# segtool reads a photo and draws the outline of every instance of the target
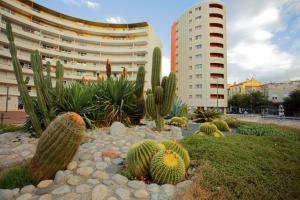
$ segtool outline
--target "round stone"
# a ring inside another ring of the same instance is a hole
[[[124,124],[120,123],[122,122],[114,121],[116,122],[113,122],[110,128],[110,131],[109,131],[111,135],[121,135],[126,133],[127,129]]]
[[[117,188],[115,191],[115,193],[119,199],[124,200],[129,200],[130,198],[130,191],[124,188]]]
[[[122,163],[123,163],[123,159],[121,158],[115,158],[117,159],[113,159],[111,162],[114,164],[118,165]]]
[[[113,159],[118,157],[120,156],[120,152],[111,148],[107,148],[109,149],[104,149],[102,152],[102,157],[108,157]]]
[[[40,182],[37,186],[39,188],[45,188],[50,186],[53,185],[53,180],[44,180]]]
[[[105,172],[101,171],[95,171],[92,176],[94,178],[102,180],[109,179],[109,175]]]
[[[81,193],[86,193],[90,192],[91,188],[90,186],[86,184],[83,184],[76,187],[76,193],[78,193],[83,194]]]
[[[53,200],[53,198],[51,194],[47,194],[40,196],[39,200]]]
[[[89,179],[88,178],[87,183],[94,185],[99,184],[99,180],[95,179]]]
[[[93,170],[93,168],[91,167],[82,167],[77,169],[77,173],[82,176],[85,176],[86,177],[92,174]]]
[[[70,192],[68,193],[63,196],[57,199],[60,200],[74,200],[85,199],[89,199],[87,198],[81,198],[78,196],[80,195],[73,192]]]
[[[116,174],[112,176],[112,180],[117,183],[123,185],[127,183],[128,182],[128,178],[119,174]]]
[[[101,170],[103,170],[109,165],[105,162],[97,162],[96,165],[96,169]]]
[[[90,160],[86,160],[82,162],[77,166],[80,167],[84,167],[91,166],[95,163]]]
[[[79,176],[76,176],[70,175],[67,180],[67,183],[70,185],[74,186],[79,185],[79,184],[81,180]]]
[[[67,167],[68,170],[74,170],[77,166],[77,162],[75,161],[73,161],[69,163]]]
[[[57,171],[54,179],[54,183],[56,184],[60,184],[65,182],[66,178],[66,177],[63,171]]]
[[[188,180],[181,182],[176,185],[176,188],[179,189],[187,187],[187,186],[192,184],[192,181],[191,180]]]
[[[91,154],[89,153],[84,153],[79,156],[80,161],[89,160],[91,159]]]
[[[101,200],[105,199],[105,198],[107,195],[108,190],[107,186],[101,184],[96,186],[95,186],[92,192],[92,200]]]
[[[28,193],[33,193],[35,190],[35,186],[32,185],[28,185],[26,186],[21,189],[21,193],[23,194]]]
[[[142,199],[148,198],[149,194],[146,190],[142,189],[138,190],[134,192],[134,196],[137,198]]]
[[[3,200],[1,199],[5,200],[9,200],[13,199],[14,194],[13,193],[11,190],[7,189],[0,189],[0,199]]]
[[[117,198],[112,196],[112,197],[107,198],[107,200],[117,200]]]
[[[19,188],[15,188],[13,189],[12,190],[12,191],[15,196],[19,193],[20,189]],[[1,199],[1,198],[0,197],[0,199]]]
[[[128,184],[128,186],[134,189],[139,189],[144,188],[146,184],[142,181],[132,180],[134,181],[129,181]]]
[[[56,195],[63,194],[71,192],[71,190],[69,186],[65,185],[61,186],[52,191],[52,194]]]
[[[177,188],[173,185],[169,184],[165,184],[161,186],[162,191],[161,192],[166,195],[166,196],[171,197],[173,196],[175,192],[175,188]]]
[[[159,185],[155,184],[151,184],[147,186],[147,190],[151,192],[158,192],[160,190]]]
[[[32,194],[28,193],[26,193],[22,195],[17,198],[16,200],[31,200],[32,198]]]

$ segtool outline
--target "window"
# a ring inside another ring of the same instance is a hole
[[[83,75],[84,73],[84,71],[80,70],[75,71],[78,73],[75,73],[79,76]]]
[[[195,36],[195,39],[198,40],[202,38],[202,35],[199,35]]]
[[[192,28],[191,29],[190,27],[189,32],[192,32]]]
[[[196,78],[198,79],[202,78],[202,74],[196,74]]]
[[[189,75],[189,79],[192,79],[192,75]]]
[[[195,30],[201,30],[202,26],[200,25],[199,25],[195,27]]]
[[[192,20],[190,18],[189,23],[192,23]]]
[[[201,49],[203,47],[201,46],[203,45],[199,44],[195,46],[196,48],[197,49]]]
[[[201,16],[196,16],[198,17],[195,17],[196,22],[197,21],[201,20]]]
[[[196,88],[198,89],[202,88],[202,84],[196,84]]]
[[[192,50],[192,47],[189,47],[189,50]]]
[[[196,98],[199,99],[203,98],[202,97],[202,95],[200,94],[196,94]]]
[[[192,42],[192,38],[189,38],[189,41]]]
[[[189,70],[192,70],[192,66],[189,66]]]
[[[86,56],[88,54],[84,52],[78,52],[78,54],[82,56]]]
[[[60,48],[60,52],[61,51],[65,53],[71,54],[71,50]]]
[[[30,86],[29,85],[27,88],[27,89],[30,93],[32,88]]]
[[[192,85],[189,85],[189,89],[192,89]]]
[[[192,99],[192,95],[189,95],[189,99]]]
[[[224,84],[210,84],[210,88],[217,88],[224,89]]]
[[[192,10],[191,11],[190,9],[189,14],[192,14]]]
[[[197,7],[196,9],[195,7],[195,11],[199,11],[197,12],[201,11],[201,7]]]
[[[192,56],[191,57],[190,55],[189,60],[192,61]]]
[[[202,54],[198,54],[194,56],[196,57],[195,58],[199,60],[200,59],[202,59]]]
[[[195,69],[202,69],[202,64],[196,64],[195,67]]]

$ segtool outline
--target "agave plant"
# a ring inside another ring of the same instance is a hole
[[[186,104],[182,102],[182,100],[176,96],[173,101],[173,103],[170,113],[169,113],[167,118],[180,117],[187,117],[188,113],[187,106]]]
[[[194,110],[194,121],[198,123],[209,122],[210,122],[217,118],[220,118],[221,114],[213,109],[204,110],[200,108],[198,108]]]
[[[98,113],[96,117],[99,121],[100,124],[105,125],[110,125],[114,121],[120,121],[126,123],[130,123],[130,121],[127,113],[135,106],[137,98],[134,94],[134,83],[122,78],[115,79],[108,79],[100,83],[96,83],[94,88],[97,88],[96,98],[97,96],[97,107]]]

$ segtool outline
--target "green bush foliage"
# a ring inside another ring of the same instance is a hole
[[[19,125],[9,124],[0,124],[0,134],[2,133],[11,132],[15,132],[20,131],[24,128],[23,127]]]

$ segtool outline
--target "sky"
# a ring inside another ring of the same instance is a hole
[[[244,81],[247,78],[255,78],[260,81],[267,82],[294,80],[300,80],[300,0],[222,0],[225,4],[227,12],[227,27],[228,83]],[[149,23],[153,28],[155,33],[162,40],[163,63],[162,70],[164,75],[168,74],[170,70],[170,34],[171,24],[186,10],[202,0],[112,0],[35,0],[35,2],[55,10],[75,17],[102,22],[117,23],[131,23],[145,21]]]

